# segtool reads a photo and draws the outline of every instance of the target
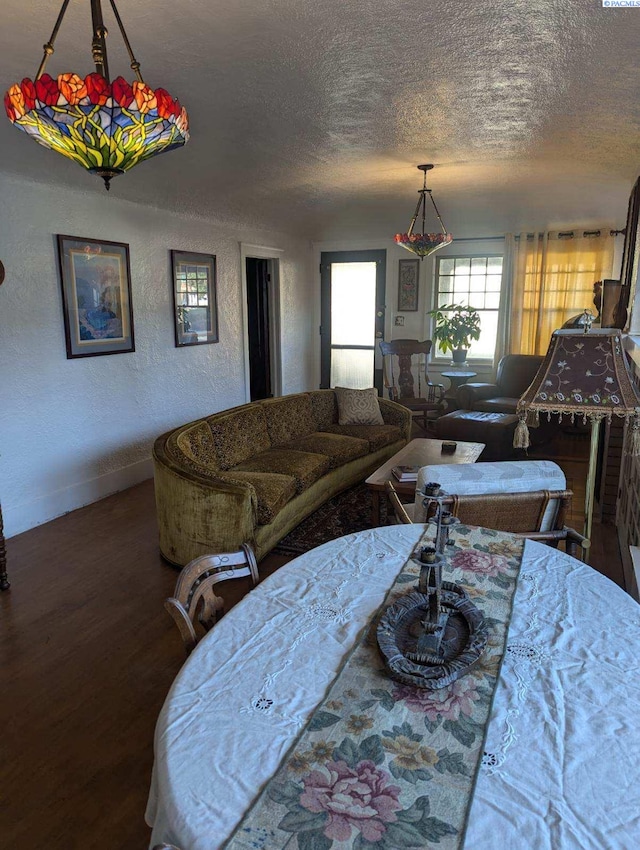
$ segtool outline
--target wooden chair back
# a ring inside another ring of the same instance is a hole
[[[474,495],[447,495],[442,502],[453,514],[466,524],[514,533],[518,536],[541,541],[557,547],[560,541],[564,541],[567,553],[577,557],[579,549],[586,552],[591,542],[564,523],[571,504],[572,490],[554,491],[544,490],[530,492]],[[397,521],[402,524],[414,523],[414,504],[406,505],[401,503],[393,484],[390,480],[385,487]],[[542,519],[551,500],[557,500],[558,507],[552,529],[541,532]]]
[[[432,346],[432,340],[421,341],[409,339],[398,339],[387,342],[380,341],[380,349],[383,356],[383,379],[389,398],[411,410],[412,416],[421,419],[422,429],[428,430],[429,420],[443,414],[445,405],[444,398],[445,392],[444,385],[431,383],[427,370],[428,357]],[[424,356],[424,363],[420,365],[419,356]],[[414,356],[418,357],[414,369],[413,362]],[[394,366],[397,358],[397,368]]]
[[[450,495],[444,502],[451,510],[453,514],[467,524],[524,534],[530,532],[538,532],[542,530],[542,521],[550,502],[555,501],[558,507],[551,531],[564,527],[565,518],[571,504],[572,492],[568,490],[560,491],[541,490],[530,492],[506,493],[483,495]]]
[[[392,400],[397,401],[424,397],[423,392],[427,394],[429,386],[433,386],[429,379],[427,369],[427,361],[432,345],[432,340],[421,341],[409,339],[396,339],[388,342],[380,341],[379,345],[383,358],[385,385]],[[413,369],[413,358],[417,355],[424,355],[424,367],[419,366],[415,375]],[[397,358],[397,369],[394,369],[393,357]],[[398,371],[397,386],[395,375]]]
[[[245,577],[250,577],[254,587],[259,579],[257,564],[253,550],[249,545],[243,543],[239,552],[205,555],[194,559],[183,568],[179,576],[173,596],[165,600],[164,606],[176,623],[184,642],[187,655],[193,650],[199,639],[214,626],[224,612],[224,600],[215,594],[214,589],[215,585],[226,580]]]

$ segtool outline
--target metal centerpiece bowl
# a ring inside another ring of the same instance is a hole
[[[487,646],[489,633],[488,625],[479,609],[472,603],[464,589],[458,585],[442,580],[442,568],[446,560],[443,554],[451,526],[459,522],[442,504],[443,492],[437,483],[425,484],[425,507],[435,507],[435,514],[429,521],[436,526],[435,545],[422,547],[417,560],[421,568],[417,589],[403,595],[387,608],[379,621],[377,629],[377,641],[390,676],[404,683],[427,689],[441,689],[466,674],[480,660]]]

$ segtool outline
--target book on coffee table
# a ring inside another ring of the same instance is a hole
[[[392,474],[399,482],[413,482],[417,481],[419,466],[401,465],[392,468]]]

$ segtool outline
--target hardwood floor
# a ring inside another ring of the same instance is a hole
[[[0,693],[0,715],[3,719],[0,768],[0,849],[15,850],[133,850],[147,846],[150,833],[143,820],[153,757],[152,745],[155,722],[168,690],[184,659],[180,634],[163,608],[163,601],[173,590],[178,575],[158,554],[153,484],[149,481],[6,541],[11,590],[0,595],[1,618],[0,660],[4,683]],[[595,526],[592,566],[621,582],[615,528]],[[249,579],[220,586],[229,607],[249,589]],[[270,556],[259,565],[262,577],[290,559],[284,556]],[[578,490],[582,462],[579,457],[560,462],[574,464],[572,484]]]

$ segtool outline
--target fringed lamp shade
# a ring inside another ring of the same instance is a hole
[[[582,333],[560,330],[554,332],[546,355],[533,381],[519,401],[518,410],[521,419],[532,425],[538,425],[540,413],[569,415],[573,422],[577,414],[585,422],[593,417],[610,419],[614,415],[627,419],[640,415],[640,400],[628,371],[620,331],[603,329]]]
[[[6,112],[11,122],[40,144],[70,158],[91,172],[103,176],[113,176],[123,173],[148,158],[184,145],[189,137],[187,112],[163,87],[155,90],[137,79],[132,85],[119,76],[111,84],[96,72],[82,78],[73,73],[60,74],[56,80],[46,74],[34,82],[27,78],[9,88],[4,100]]]
[[[619,330],[601,329],[579,334],[572,330],[558,330],[553,333],[547,353],[534,379],[518,403],[519,420],[513,446],[526,449],[529,445],[528,425],[538,426],[540,414],[570,416],[572,423],[578,416],[585,424],[588,420],[592,423],[591,443],[585,512],[585,536],[590,539],[599,428],[603,418],[610,421],[613,416],[622,417],[633,426],[628,450],[632,455],[640,454],[640,398],[630,376]]]

